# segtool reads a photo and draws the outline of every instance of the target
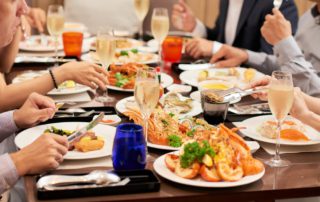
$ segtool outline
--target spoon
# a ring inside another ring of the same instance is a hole
[[[282,4],[283,0],[273,0],[273,4],[275,8],[280,9],[280,8]]]
[[[119,176],[111,172],[109,172],[102,170],[95,170],[86,175],[79,175],[81,176],[73,175],[48,175],[40,178],[38,182],[37,183],[37,188],[40,189],[44,188],[47,186],[63,186],[79,184],[91,184],[102,185],[106,185],[114,183],[118,183],[121,180]]]

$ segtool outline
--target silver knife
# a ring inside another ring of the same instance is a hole
[[[100,122],[101,122],[104,116],[104,114],[105,113],[101,112],[98,117],[93,120],[87,125],[79,130],[76,131],[69,136],[68,137],[68,141],[69,143],[74,141],[75,139],[80,138],[89,130],[93,128]]]

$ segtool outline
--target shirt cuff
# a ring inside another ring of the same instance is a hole
[[[0,171],[1,169],[0,178],[0,194],[11,188],[14,184],[18,181],[19,177],[17,170],[9,154],[5,154],[0,156]]]
[[[259,65],[263,64],[264,60],[264,57],[261,57],[261,53],[256,52],[248,50],[244,50],[246,51],[248,55],[248,59],[246,63],[247,65],[256,67],[257,66],[261,66]]]
[[[214,54],[218,52],[222,46],[223,44],[217,41],[215,41],[213,42],[212,51],[213,55]]]
[[[1,138],[1,136],[9,134],[10,135],[14,133],[19,130],[19,129],[15,123],[13,115],[14,111],[7,111],[9,112],[0,113],[0,132],[3,134],[0,134],[0,139],[4,139],[7,137]]]
[[[193,31],[192,34],[194,36],[200,37],[203,38],[207,38],[207,31],[205,25],[198,19],[196,19],[196,26]]]
[[[290,61],[300,55],[304,55],[303,54],[300,48],[293,37],[294,36],[291,36],[287,38],[282,40],[274,46],[274,53],[278,59],[279,66],[280,65],[284,64]]]

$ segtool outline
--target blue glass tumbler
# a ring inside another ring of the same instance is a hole
[[[143,131],[143,127],[139,125],[131,123],[125,123],[117,126],[116,133],[114,140],[113,149],[112,154],[113,166],[115,170],[135,170],[144,169],[146,165],[146,144]]]

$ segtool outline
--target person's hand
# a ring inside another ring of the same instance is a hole
[[[185,49],[187,54],[188,54],[194,58],[206,57],[210,57],[212,55],[213,41],[211,41],[204,39],[200,38],[196,38],[187,43]]]
[[[27,174],[39,174],[43,172],[51,170],[56,169],[63,160],[63,156],[67,153],[68,149],[68,142],[66,137],[61,136],[53,134],[43,134],[37,139],[32,143],[19,151],[10,155],[17,169],[19,176],[23,176]]]
[[[45,11],[39,8],[30,8],[30,10],[28,14],[27,13],[26,18],[28,22],[31,26],[31,27],[36,28],[39,32],[40,33],[44,33],[45,29],[46,19],[46,15]]]
[[[172,15],[171,17],[174,27],[180,30],[186,31],[187,32],[191,32],[195,29],[196,25],[196,18],[193,13],[190,7],[186,4],[185,0],[178,0],[180,1],[176,4],[174,4],[172,11]]]
[[[253,89],[259,87],[268,86],[270,82],[271,78],[270,76],[266,76],[261,79],[253,82],[246,88],[249,89]],[[251,95],[253,98],[258,99],[265,101],[267,100],[267,97],[268,95],[266,91],[261,92],[257,93]]]
[[[294,91],[294,98],[293,105],[290,111],[290,114],[291,116],[300,120],[303,122],[305,122],[304,118],[307,117],[310,112],[310,111],[305,101],[303,93],[300,89],[301,88],[295,88]]]
[[[235,67],[240,65],[248,60],[248,55],[246,51],[238,48],[233,47],[229,45],[223,44],[225,45],[222,45],[218,52],[214,53],[210,61],[210,63],[215,63],[215,67]]]
[[[54,116],[56,107],[54,102],[51,98],[47,97],[41,95],[36,93],[32,93],[25,102],[21,108],[15,111],[14,110],[13,116],[15,123],[16,124],[18,128],[28,128],[34,126],[51,118]]]
[[[282,40],[292,35],[291,26],[290,22],[287,20],[285,18],[282,14],[278,9],[273,9],[273,14],[275,15],[267,15],[265,19],[266,19],[261,29],[261,31],[262,35],[269,44],[274,45],[278,43]]]
[[[53,70],[54,75],[57,77],[58,83],[61,83],[67,80],[72,80],[76,82],[77,83],[85,85],[91,87],[92,89],[96,89],[98,87],[103,90],[105,90],[108,82],[107,80],[107,76],[108,74],[106,70],[98,65],[85,62],[71,62],[65,64],[60,67]]]
[[[28,21],[25,16],[21,16],[20,19],[21,19],[20,26],[21,24],[21,29],[23,33],[22,34],[22,38],[21,40],[23,41],[27,39],[31,34],[31,27]]]

